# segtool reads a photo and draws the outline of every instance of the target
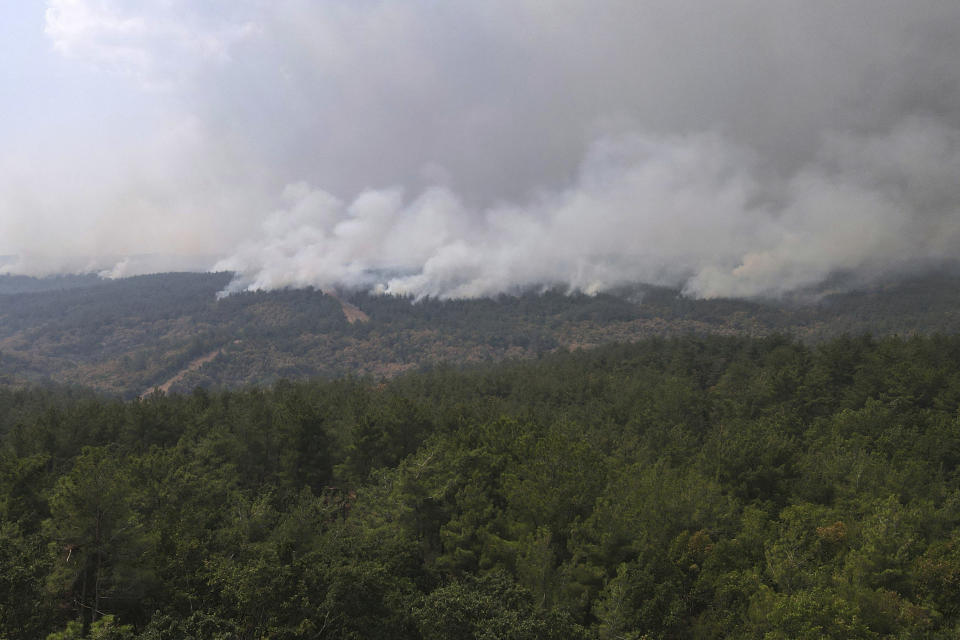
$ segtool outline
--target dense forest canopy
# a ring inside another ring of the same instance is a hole
[[[841,337],[812,346],[784,337],[687,337],[614,345],[465,370],[442,366],[389,381],[350,377],[230,391],[205,390],[122,401],[67,387],[0,388],[0,637],[148,639],[227,638],[955,638],[960,624],[960,337]]]

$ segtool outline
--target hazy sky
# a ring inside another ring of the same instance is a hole
[[[0,4],[0,255],[7,255],[5,270],[32,273],[101,270],[116,275],[171,268],[228,268],[241,274],[233,288],[346,285],[419,295],[472,296],[556,284],[590,291],[638,280],[684,286],[694,296],[772,294],[817,283],[836,271],[873,275],[957,255],[960,232],[960,3],[923,1],[476,0],[472,2],[412,0],[20,0]]]

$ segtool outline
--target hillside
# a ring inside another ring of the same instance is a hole
[[[772,301],[692,300],[671,289],[643,286],[592,296],[551,291],[479,300],[411,300],[349,292],[328,294],[310,289],[238,294],[217,300],[216,294],[230,281],[230,273],[171,273],[112,280],[81,276],[40,279],[0,276],[0,379],[8,383],[50,382],[81,385],[131,398],[158,387],[179,392],[198,386],[225,388],[268,383],[281,378],[297,380],[353,374],[381,378],[443,362],[459,364],[526,358],[557,350],[591,347],[613,341],[628,342],[652,336],[703,334],[759,336],[785,332],[812,343],[843,333],[904,334],[960,331],[960,278],[949,274],[902,279],[846,293],[813,293],[809,298]]]

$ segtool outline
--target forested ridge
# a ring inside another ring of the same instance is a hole
[[[186,639],[191,638],[956,638],[960,624],[960,337],[839,337],[813,346],[777,335],[761,338],[711,336],[651,339],[465,369],[442,366],[389,380],[349,377],[229,391],[203,390],[124,401],[69,387],[0,388],[0,638]]]
[[[132,398],[160,387],[187,393],[197,385],[216,390],[270,384],[279,379],[300,380],[368,374],[382,379],[443,362],[461,364],[536,357],[552,351],[663,336],[715,334],[761,336],[787,332],[810,344],[847,333],[899,334],[960,333],[960,268],[860,286],[842,282],[826,284],[822,289],[775,300],[689,299],[676,289],[639,285],[591,296],[553,289],[526,291],[490,299],[460,300],[413,299],[345,291],[336,296],[310,289],[244,293],[216,298],[233,276],[229,273],[177,273],[104,280],[88,275],[42,279],[0,275],[0,382],[10,384],[70,383]],[[345,316],[341,302],[355,306],[369,321],[351,323]]]

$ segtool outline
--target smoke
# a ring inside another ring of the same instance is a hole
[[[592,292],[636,281],[682,286],[692,296],[773,295],[817,284],[837,271],[875,278],[921,262],[951,258],[960,238],[960,5],[951,0],[810,2],[800,0],[668,1],[493,0],[476,3],[259,0],[47,0],[46,41],[62,65],[89,90],[79,124],[61,113],[0,154],[0,251],[36,265],[89,264],[117,275],[136,268],[122,258],[139,254],[221,255],[213,267],[239,273],[229,291],[296,286],[354,287],[415,296],[471,297],[549,286]]]
[[[570,188],[542,193],[525,203],[471,210],[448,189],[437,186],[406,202],[400,189],[368,190],[348,204],[305,184],[291,185],[285,193],[290,207],[272,213],[261,235],[215,267],[241,273],[228,290],[292,287],[361,287],[391,294],[453,298],[485,296],[542,286],[561,286],[590,293],[634,282],[683,285],[688,294],[704,297],[773,295],[816,284],[837,271],[882,274],[907,266],[918,257],[948,260],[960,241],[954,180],[960,170],[960,136],[930,120],[909,120],[884,137],[835,136],[826,141],[815,162],[781,181],[767,178],[755,155],[714,134],[663,137],[634,135],[600,140],[592,147]]]

